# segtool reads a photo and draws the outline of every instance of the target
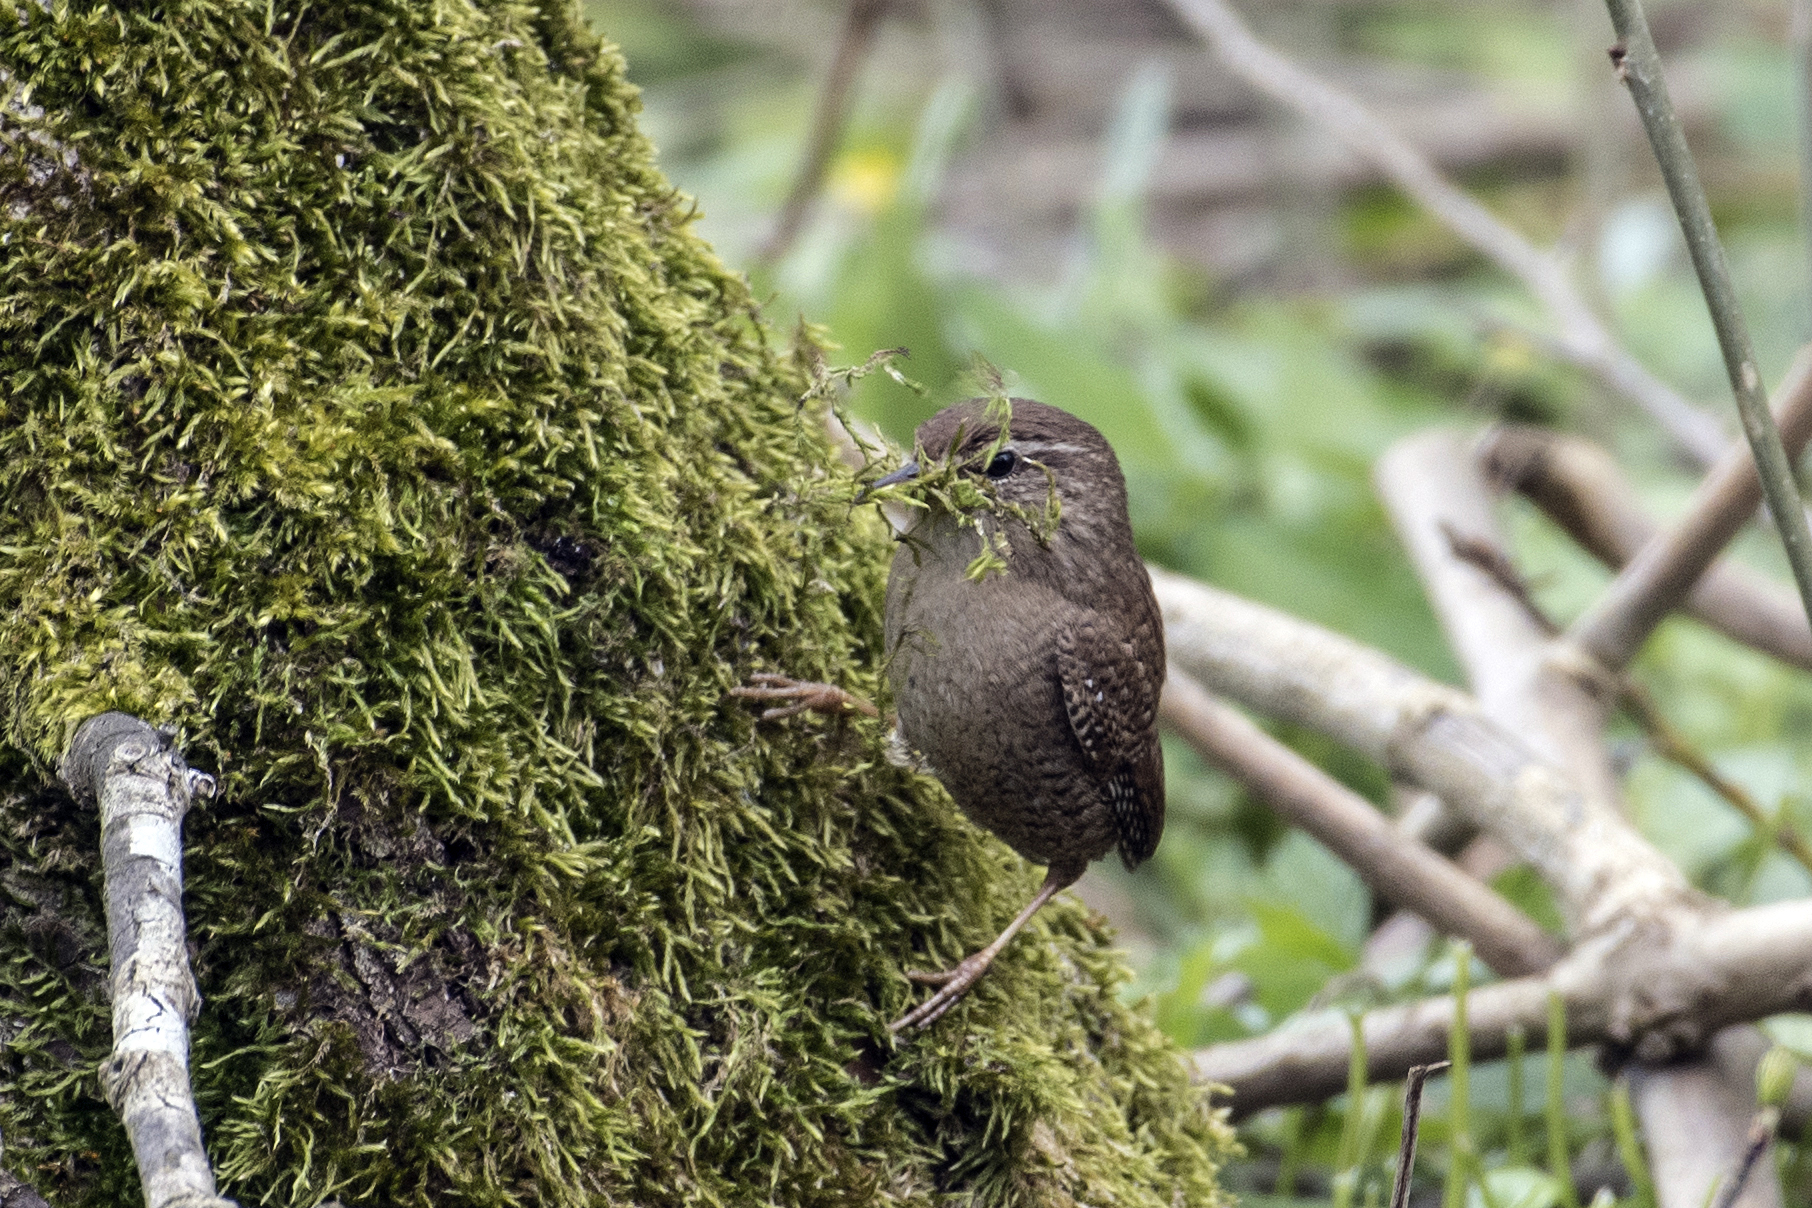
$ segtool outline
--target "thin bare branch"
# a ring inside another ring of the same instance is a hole
[[[818,101],[805,155],[782,209],[774,232],[756,255],[762,263],[772,264],[783,258],[794,243],[822,187],[832,159],[842,138],[854,82],[869,52],[876,31],[892,0],[850,0],[839,42]]]
[[[1746,438],[1806,611],[1812,617],[1812,534],[1783,441],[1769,408],[1761,372],[1710,208],[1680,122],[1673,109],[1659,59],[1640,0],[1606,0],[1620,42],[1610,51],[1618,77],[1627,85],[1639,111],[1676,212],[1716,332]]]
[[[148,1208],[233,1208],[232,1202],[218,1197],[189,1082],[189,1028],[201,1001],[188,962],[181,899],[181,821],[194,791],[212,792],[213,779],[188,768],[168,740],[138,718],[108,712],[83,723],[71,740],[59,773],[79,800],[99,802],[102,828],[102,862],[111,965],[113,1057],[101,1071],[102,1088],[121,1119],[132,1146]]]
[[[1718,1192],[1714,1208],[1735,1208],[1760,1160],[1766,1154],[1774,1139],[1779,1117],[1774,1109],[1765,1109],[1758,1114],[1750,1132],[1747,1144],[1734,1172]]]
[[[1723,775],[1688,739],[1671,725],[1646,689],[1625,674],[1613,676],[1622,708],[1644,733],[1655,753],[1691,774],[1740,813],[1760,832],[1812,872],[1812,845],[1787,818],[1772,818],[1746,790]],[[1524,580],[1502,549],[1489,539],[1461,534],[1449,522],[1441,521],[1440,526],[1448,537],[1454,556],[1485,573],[1526,612],[1543,633],[1554,636],[1561,630],[1543,611]]]
[[[1768,837],[1807,870],[1812,872],[1812,845],[1787,816],[1773,817],[1741,786],[1727,778],[1695,747],[1666,720],[1646,690],[1625,678],[1621,683],[1623,704],[1630,715],[1644,731],[1656,753],[1690,773],[1745,817],[1758,833]]]
[[[1217,700],[1181,670],[1171,669],[1162,700],[1160,719],[1207,760],[1243,783],[1280,815],[1327,846],[1382,897],[1419,915],[1443,933],[1468,939],[1488,966],[1504,976],[1545,970],[1562,954],[1559,943],[1488,887],[1423,845],[1407,841],[1371,804],[1283,745],[1235,710]]]
[[[1410,144],[1356,100],[1258,40],[1224,0],[1168,0],[1173,10],[1253,87],[1333,132],[1349,147],[1375,165],[1461,239],[1523,283],[1551,314],[1556,350],[1651,416],[1689,457],[1702,466],[1714,463],[1727,444],[1723,425],[1654,376],[1619,343],[1573,285],[1561,258],[1539,249],[1447,179]]]
[[[1450,646],[1460,660],[1485,715],[1529,744],[1540,756],[1572,773],[1576,785],[1607,819],[1622,827],[1615,778],[1601,764],[1600,736],[1610,700],[1578,693],[1578,681],[1550,665],[1551,635],[1525,595],[1505,590],[1501,568],[1484,569],[1459,554],[1472,545],[1503,549],[1489,491],[1463,433],[1437,429],[1399,441],[1374,466],[1374,482],[1423,584]]]
[[[1715,1202],[1721,1208],[1778,1208],[1781,1202],[1779,1181],[1772,1170],[1755,1166],[1773,1133],[1762,1133],[1758,1149],[1752,1083],[1740,1088],[1720,1078],[1717,1070],[1705,1062],[1686,1067],[1636,1072],[1631,1079],[1632,1097],[1645,1132],[1652,1137],[1647,1152],[1661,1208],[1702,1208]],[[1653,1143],[1652,1136],[1658,1129],[1684,1143],[1662,1145]]]
[[[1478,450],[1491,479],[1521,492],[1586,551],[1614,570],[1619,570],[1661,532],[1661,525],[1647,513],[1616,462],[1603,448],[1577,437],[1528,426],[1505,426],[1488,432]],[[1812,671],[1812,630],[1795,594],[1775,581],[1722,558],[1709,566],[1686,596],[1684,610],[1727,637],[1795,666]],[[1794,427],[1783,409],[1783,435],[1805,436],[1806,426]],[[1788,450],[1798,455],[1792,440]]]
[[[1415,1066],[1408,1071],[1405,1093],[1401,1140],[1397,1168],[1394,1177],[1389,1208],[1407,1208],[1419,1133],[1421,1106],[1426,1079],[1448,1068],[1451,1063],[1443,1061],[1438,1063]]]
[[[1607,668],[1625,667],[1663,618],[1681,603],[1708,567],[1753,514],[1763,497],[1749,449],[1735,446],[1709,472],[1692,497],[1683,519],[1643,547],[1592,605],[1569,629],[1570,641]],[[1812,433],[1812,354],[1801,351],[1780,391],[1779,429],[1786,446],[1799,451]]]

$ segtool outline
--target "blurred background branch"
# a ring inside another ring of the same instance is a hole
[[[822,186],[848,120],[851,95],[856,78],[871,49],[876,29],[888,10],[891,0],[849,0],[843,27],[814,114],[807,148],[794,182],[783,203],[773,233],[757,254],[758,262],[771,263],[784,257],[790,251]]]
[[[1520,281],[1551,312],[1555,348],[1648,413],[1699,464],[1708,465],[1723,451],[1725,436],[1720,424],[1657,378],[1619,344],[1574,287],[1564,259],[1540,250],[1439,173],[1413,146],[1354,99],[1257,40],[1233,10],[1219,0],[1169,0],[1173,7],[1211,44],[1223,61],[1254,87],[1334,132],[1351,148],[1377,165],[1395,184],[1463,240]]]

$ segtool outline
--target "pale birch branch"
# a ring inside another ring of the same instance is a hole
[[[111,966],[113,1056],[100,1073],[103,1089],[128,1132],[148,1208],[232,1208],[232,1202],[218,1197],[189,1082],[189,1026],[199,1008],[199,997],[188,962],[181,899],[181,822],[193,792],[212,793],[212,778],[188,768],[167,740],[144,722],[121,713],[104,713],[85,722],[72,737],[59,773],[79,801],[99,801],[102,831],[102,863]]]
[[[1488,966],[1506,976],[1547,969],[1562,954],[1559,943],[1494,891],[1424,845],[1407,840],[1371,804],[1205,691],[1183,671],[1172,668],[1163,694],[1160,719],[1207,760],[1247,786],[1282,817],[1324,844],[1380,896],[1415,913],[1443,933],[1468,939]]]
[[[1566,1006],[1569,1044],[1577,1047],[1609,1043],[1638,1060],[1656,1063],[1703,1048],[1719,1029],[1812,1006],[1812,902],[1791,902],[1704,915],[1682,911],[1669,926],[1648,934],[1603,935],[1583,942],[1548,973],[1474,988],[1467,1003],[1474,1060],[1504,1057],[1512,1029],[1533,1037],[1545,1034],[1548,996],[1557,992]],[[1330,1010],[1294,1020],[1268,1035],[1199,1049],[1192,1057],[1195,1079],[1228,1087],[1236,1116],[1282,1104],[1317,1102],[1340,1093],[1345,1087],[1353,1031],[1345,1011]],[[1454,1001],[1446,996],[1371,1011],[1362,1020],[1370,1081],[1401,1079],[1410,1067],[1445,1057]]]
[[[1716,766],[1667,720],[1649,693],[1638,683],[1624,674],[1607,672],[1601,678],[1613,684],[1623,710],[1641,728],[1654,753],[1684,769],[1748,819],[1760,834],[1769,834],[1782,849],[1812,871],[1812,845],[1791,822],[1775,818],[1740,785],[1721,773]],[[1521,573],[1517,570],[1496,538],[1462,535],[1443,522],[1456,556],[1485,571],[1539,625],[1542,633],[1556,637],[1561,631],[1534,600]],[[1494,483],[1501,480],[1483,450],[1479,455],[1480,470],[1488,470]],[[1525,428],[1522,434],[1538,441],[1552,434]],[[1572,442],[1598,457],[1604,456],[1582,442]],[[1482,482],[1477,488],[1482,499],[1484,489]]]
[[[1487,718],[1469,695],[1416,673],[1375,650],[1316,625],[1155,567],[1151,576],[1164,618],[1171,661],[1211,689],[1260,713],[1315,729],[1378,761],[1394,776],[1426,787],[1475,825],[1497,836],[1554,887],[1575,935],[1589,933],[1633,912],[1693,897],[1678,869],[1604,804],[1582,792],[1517,736]]]
[[[1321,125],[1378,168],[1453,233],[1522,283],[1551,314],[1555,346],[1568,360],[1596,376],[1604,386],[1643,409],[1699,465],[1711,465],[1723,452],[1728,442],[1722,424],[1653,375],[1619,343],[1573,285],[1563,260],[1539,249],[1447,179],[1408,142],[1355,99],[1258,40],[1224,0],[1168,0],[1172,9],[1219,54],[1223,61],[1253,87]]]
[[[1591,798],[1605,824],[1629,829],[1617,815],[1615,779],[1597,767],[1606,702],[1581,696],[1571,675],[1556,679],[1548,660],[1550,637],[1536,616],[1492,575],[1456,555],[1455,541],[1481,541],[1498,550],[1505,545],[1466,436],[1450,430],[1435,430],[1401,440],[1379,459],[1372,475],[1379,494],[1423,584],[1447,640],[1463,667],[1483,714],[1524,741],[1549,763],[1572,772],[1574,783]],[[1556,711],[1567,714],[1562,724],[1554,724]]]

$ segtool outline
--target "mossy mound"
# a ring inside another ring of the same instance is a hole
[[[122,1205],[137,1197],[128,1151],[95,1076],[109,1043],[95,825],[51,780],[73,723],[114,707],[178,727],[192,764],[220,773],[221,794],[189,815],[187,905],[204,999],[193,1062],[206,1133],[225,1191],[247,1204],[496,1205],[900,1202],[1210,1204],[1224,1138],[1153,1026],[1114,999],[1121,972],[1097,926],[1074,904],[1048,910],[974,995],[928,1034],[893,1047],[884,1024],[918,996],[901,967],[948,962],[987,939],[1032,890],[1036,875],[957,817],[936,784],[888,766],[874,725],[758,724],[725,690],[756,670],[786,669],[875,692],[886,537],[829,458],[798,362],[772,344],[742,284],[687,230],[688,208],[655,171],[620,60],[562,3],[89,3],[0,10],[0,381],[0,771],[0,1161],[62,1205]]]

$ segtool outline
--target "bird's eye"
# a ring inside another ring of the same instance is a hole
[[[1003,478],[1012,472],[1019,463],[1019,455],[1011,449],[1006,449],[997,454],[990,462],[986,468],[985,474],[992,479]]]

